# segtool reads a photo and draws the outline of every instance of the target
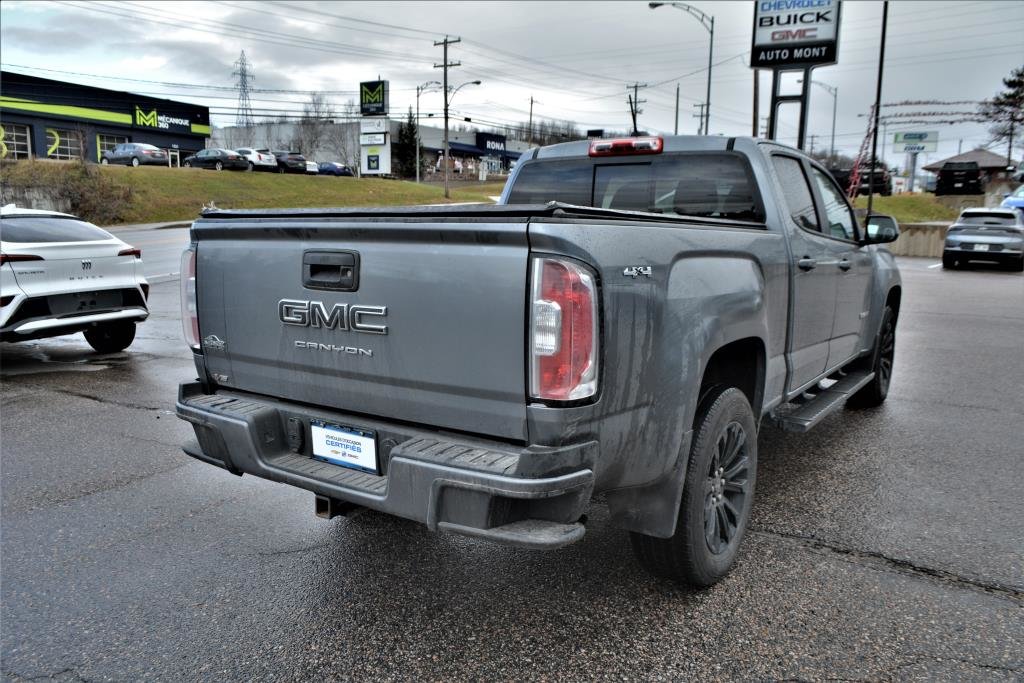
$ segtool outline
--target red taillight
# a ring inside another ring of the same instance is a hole
[[[197,313],[196,264],[196,252],[194,246],[185,250],[182,255],[180,271],[181,301],[181,315],[184,337],[189,347],[195,351],[200,351],[199,327]]]
[[[532,266],[532,314],[530,339],[531,363],[530,393],[533,398],[558,401],[583,399],[596,394],[599,375],[597,291],[594,277],[586,268],[571,261],[552,258],[534,258]]]
[[[10,262],[34,261],[43,260],[43,257],[37,255],[17,254],[4,254],[0,253],[0,265]]]
[[[599,139],[591,141],[589,151],[590,157],[628,155],[655,154],[662,153],[664,144],[662,137],[637,137],[635,138]]]
[[[142,255],[141,249],[135,248],[126,248],[119,251],[118,256],[133,256],[137,259],[141,259]]]
[[[227,159],[228,158],[230,160],[236,160],[238,157],[234,155],[228,155]]]
[[[142,150],[143,154],[148,155],[150,155],[154,153],[152,150]]]

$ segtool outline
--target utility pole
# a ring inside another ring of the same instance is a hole
[[[679,134],[679,108],[680,90],[680,86],[677,82],[675,100],[675,121],[674,134],[677,135]]]
[[[529,112],[528,135],[528,144],[532,146],[533,137],[532,134],[532,129],[533,109],[534,99],[531,94],[530,101]]]
[[[872,143],[871,164],[869,168],[869,191],[866,224],[872,214],[875,173],[877,158],[878,126],[881,105],[882,83],[883,75],[887,25],[888,7],[889,1],[885,0],[883,7],[880,43],[880,50],[876,90],[876,95],[873,114],[874,120]]]
[[[448,58],[448,45],[461,42],[461,38],[449,39],[447,35],[443,41],[435,41],[434,46],[443,46],[443,64],[435,64],[434,68],[443,68],[443,87],[444,105],[443,109],[444,123],[444,195],[446,199],[450,198],[449,175],[450,152],[449,141],[449,106],[448,73],[449,68],[461,66],[461,62],[449,63]]]
[[[1006,161],[1007,169],[1012,165],[1012,151],[1013,147],[1014,131],[1015,121],[1011,119],[1009,126],[1008,145],[1007,157]]]
[[[816,135],[813,134],[809,136],[809,146],[808,155],[813,158],[814,148]]]
[[[958,142],[958,156],[962,151],[962,146],[963,140],[961,137]]]
[[[647,87],[647,84],[642,84],[634,82],[633,86],[627,86],[627,91],[631,87],[634,93],[626,95],[629,103],[633,126],[632,134],[635,135],[639,132],[637,117],[643,112],[638,106],[648,101],[638,99],[638,89]]]
[[[699,113],[692,116],[695,118],[699,118],[700,124],[698,131],[698,135],[705,135],[707,134],[703,127],[706,120],[705,110],[706,106],[706,103],[698,103],[691,106],[699,108]]]
[[[769,116],[761,117],[762,128],[760,132],[760,137],[764,137],[767,138],[769,133]]]

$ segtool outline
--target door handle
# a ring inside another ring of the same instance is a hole
[[[851,261],[847,258],[843,258],[837,264],[840,269],[844,271],[848,271],[851,269],[852,265]]]
[[[800,269],[806,271],[812,270],[816,267],[817,263],[816,259],[805,257],[798,260],[797,264]]]

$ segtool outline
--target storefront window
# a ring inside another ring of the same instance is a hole
[[[51,159],[66,160],[80,159],[82,155],[82,136],[78,131],[62,129],[46,128],[47,142],[47,158]]]
[[[29,126],[8,123],[0,124],[0,159],[9,160],[27,159],[31,157]]]
[[[97,137],[97,160],[101,159],[104,152],[112,151],[117,145],[127,143],[129,138],[122,136],[98,134]]]

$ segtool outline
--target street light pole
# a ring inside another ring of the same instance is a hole
[[[709,47],[706,98],[704,107],[703,128],[703,135],[710,135],[710,100],[712,76],[714,33],[714,17],[688,4],[680,2],[649,2],[649,8],[654,9],[667,5],[688,13],[700,21],[703,27],[709,31]]]
[[[481,85],[480,79],[463,83],[451,90],[449,95],[446,83],[444,110],[445,126],[444,149],[444,160],[443,164],[445,171],[445,197],[450,199],[449,186],[449,163],[450,159],[449,134],[449,124],[448,126],[450,104],[457,92],[467,85]]]
[[[416,179],[416,183],[420,182],[421,165],[420,156],[421,139],[420,134],[420,97],[421,93],[435,87],[441,87],[441,83],[437,81],[429,81],[416,87]]]

